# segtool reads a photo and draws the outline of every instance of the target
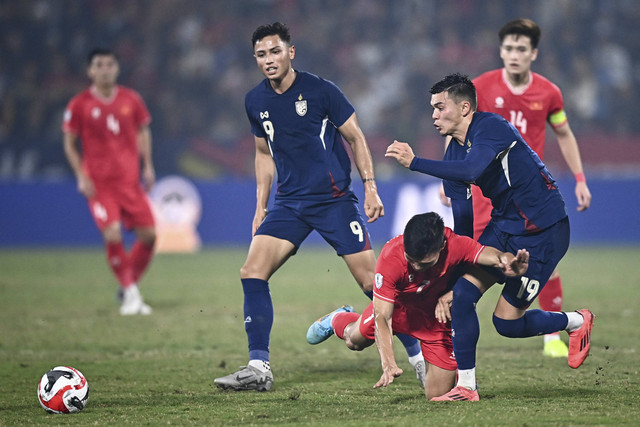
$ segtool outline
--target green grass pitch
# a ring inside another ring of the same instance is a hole
[[[367,303],[342,261],[327,247],[303,247],[270,281],[276,315],[271,340],[271,361],[275,379],[273,392],[221,392],[213,385],[213,378],[228,374],[247,362],[247,345],[242,316],[242,291],[237,273],[245,257],[245,249],[208,249],[193,255],[157,255],[140,288],[155,312],[149,317],[120,317],[115,299],[116,285],[101,250],[0,250],[0,425],[288,425],[637,425],[640,419],[640,247],[572,247],[560,266],[567,310],[589,307],[597,315],[592,341],[591,355],[580,369],[572,370],[565,361],[542,357],[542,338],[509,339],[498,336],[491,324],[491,313],[500,289],[495,287],[477,304],[481,325],[477,372],[481,402],[427,403],[399,342],[395,341],[396,355],[405,374],[384,390],[371,389],[381,374],[376,347],[351,353],[335,336],[318,346],[309,346],[304,338],[309,324],[323,314],[346,302],[361,311]],[[37,383],[47,370],[58,365],[70,365],[84,372],[92,389],[87,407],[81,413],[70,415],[49,415],[39,407],[36,394]]]

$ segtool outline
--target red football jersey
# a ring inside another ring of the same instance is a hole
[[[450,228],[445,228],[445,245],[436,264],[425,271],[417,272],[411,267],[404,255],[404,240],[402,235],[395,237],[384,245],[377,262],[374,291],[374,296],[388,302],[394,303],[394,311],[392,321],[395,330],[407,330],[418,339],[425,340],[441,337],[441,331],[449,331],[450,327],[437,321],[435,317],[435,309],[438,299],[459,276],[463,272],[465,265],[476,263],[479,256],[485,246],[467,237],[456,235]]]
[[[478,110],[500,114],[517,128],[527,143],[543,161],[544,155],[546,124],[548,122],[555,127],[563,126],[567,121],[563,106],[563,100],[561,91],[557,86],[539,74],[531,72],[529,83],[524,89],[517,91],[508,82],[505,69],[501,68],[484,73],[473,80],[477,92]]]
[[[63,131],[78,135],[82,142],[83,166],[85,173],[98,185],[112,182],[129,183],[139,183],[140,163],[137,135],[140,128],[149,124],[151,117],[141,96],[134,90],[118,85],[111,97],[107,99],[101,96],[91,87],[77,95],[70,101],[64,114]]]

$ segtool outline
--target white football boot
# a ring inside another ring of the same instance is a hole
[[[139,291],[138,286],[134,284],[124,289],[122,303],[120,307],[120,314],[124,316],[127,315],[147,315],[151,314],[152,310],[150,306],[144,303],[143,299]]]

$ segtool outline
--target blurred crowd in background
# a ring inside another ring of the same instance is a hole
[[[72,176],[63,154],[61,126],[63,111],[70,98],[90,84],[86,74],[86,55],[95,46],[111,47],[119,56],[121,64],[120,83],[135,88],[144,98],[153,117],[154,158],[158,176],[176,173],[199,179],[216,179],[253,177],[253,141],[244,110],[244,95],[263,78],[255,65],[251,43],[252,31],[259,25],[278,20],[289,25],[296,48],[295,67],[334,81],[353,103],[376,160],[383,159],[384,148],[396,138],[414,144],[419,155],[441,157],[442,143],[431,125],[428,88],[450,71],[474,76],[500,66],[497,30],[509,20],[528,16],[542,27],[539,58],[532,67],[562,88],[568,117],[584,153],[596,144],[609,151],[611,141],[637,141],[632,146],[640,153],[640,123],[637,106],[640,93],[640,8],[637,0],[453,0],[445,2],[430,0],[11,0],[0,2],[0,180],[67,179]],[[403,172],[388,161],[376,164],[377,175],[383,179]]]

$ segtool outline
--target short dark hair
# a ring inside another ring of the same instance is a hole
[[[422,260],[428,255],[435,253],[441,250],[444,242],[444,222],[440,215],[434,212],[429,212],[416,215],[411,218],[406,225],[404,231],[404,250],[407,255],[415,260]]]
[[[467,75],[463,75],[458,73],[448,75],[438,82],[433,85],[430,90],[430,94],[438,94],[446,91],[454,100],[457,103],[463,100],[469,101],[473,112],[477,109],[477,103],[476,90],[474,85]]]
[[[291,38],[289,29],[286,25],[279,22],[275,22],[275,23],[263,25],[258,27],[254,32],[252,36],[252,47],[255,47],[255,44],[260,40],[268,36],[275,35],[279,36],[281,40],[290,45],[291,43]]]
[[[540,40],[541,34],[540,28],[533,20],[525,18],[520,18],[506,23],[499,31],[498,36],[499,34],[500,43],[502,43],[507,35],[520,35],[528,37],[531,41],[532,49],[536,49]]]
[[[100,47],[98,47],[91,50],[87,56],[87,65],[90,66],[95,56],[113,56],[119,63],[119,58],[115,52],[108,48]]]

